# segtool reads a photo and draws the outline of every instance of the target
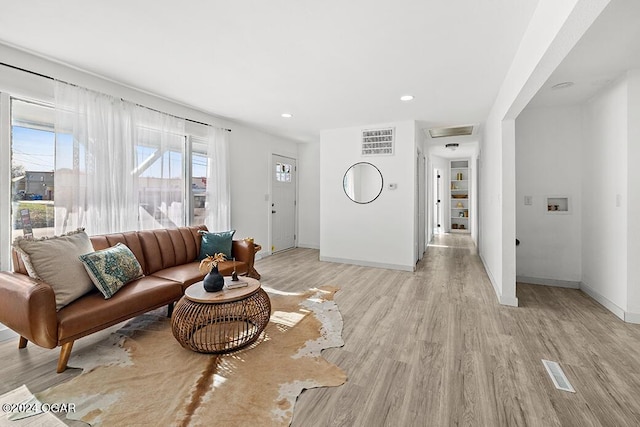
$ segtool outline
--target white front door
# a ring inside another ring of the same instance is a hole
[[[272,226],[272,241],[271,252],[277,252],[295,247],[296,240],[295,231],[296,191],[296,160],[291,158],[281,156],[273,154],[272,159],[272,196],[271,210]]]

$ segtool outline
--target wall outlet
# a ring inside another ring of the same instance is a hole
[[[524,196],[524,205],[532,205],[532,196]]]

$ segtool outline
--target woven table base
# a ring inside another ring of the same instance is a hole
[[[268,323],[270,316],[271,306],[269,298],[265,291],[260,288],[254,293],[242,299],[236,301],[216,303],[206,303],[196,302],[184,297],[176,304],[172,317],[172,332],[177,341],[185,348],[202,353],[224,353],[232,351],[252,343],[257,339]]]

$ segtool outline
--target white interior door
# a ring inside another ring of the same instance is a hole
[[[272,239],[271,252],[277,252],[295,247],[296,239],[295,231],[296,195],[296,160],[294,159],[273,154],[272,159],[272,202],[271,207],[272,229]]]
[[[442,229],[442,216],[441,187],[441,175],[439,169],[434,169],[434,205],[435,221],[433,233],[437,234],[441,233]]]
[[[426,186],[425,165],[426,160],[422,153],[418,152],[417,157],[416,169],[417,171],[417,189],[418,195],[417,217],[418,221],[417,228],[418,235],[417,238],[418,250],[416,255],[417,257],[416,261],[419,261],[423,256],[426,248],[425,243],[426,212],[425,211],[425,190]]]

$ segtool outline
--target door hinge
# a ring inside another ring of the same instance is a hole
[[[297,202],[298,201],[294,200],[294,206],[297,206]]]
[[[294,242],[297,238],[297,236],[295,233],[294,236]]]

